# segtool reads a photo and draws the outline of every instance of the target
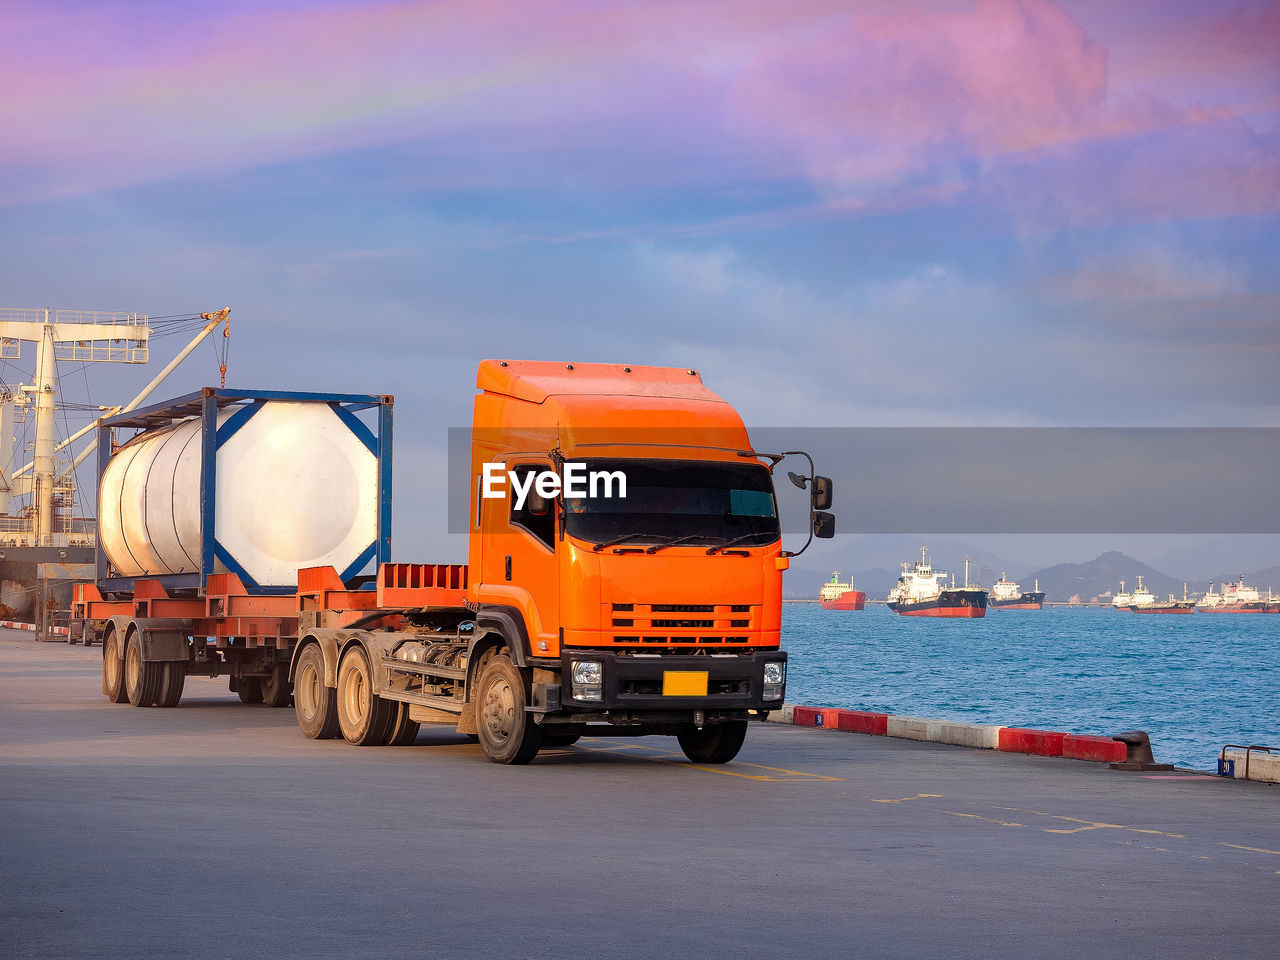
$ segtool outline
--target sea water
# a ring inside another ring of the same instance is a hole
[[[783,644],[789,655],[787,702],[952,720],[1106,735],[1137,729],[1149,732],[1156,761],[1205,770],[1215,769],[1217,753],[1226,743],[1280,747],[1280,614],[1147,615],[1096,608],[1048,608],[1038,611],[989,611],[983,619],[904,618],[878,604],[861,611],[829,611],[808,603],[783,606]]]

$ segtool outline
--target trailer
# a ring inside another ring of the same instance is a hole
[[[737,756],[750,720],[760,720],[784,701],[787,657],[781,646],[781,584],[793,552],[783,551],[773,468],[787,456],[805,456],[809,471],[789,478],[809,494],[810,538],[832,536],[831,480],[817,475],[807,454],[755,452],[738,414],[688,369],[484,360],[478,371],[471,444],[468,564],[389,563],[391,397],[206,390],[174,403],[103,421],[99,517],[114,513],[100,542],[98,581],[78,587],[73,610],[77,630],[103,642],[103,693],[115,702],[174,707],[187,674],[226,675],[243,701],[294,706],[300,730],[312,740],[341,736],[357,746],[410,744],[424,723],[444,724],[478,739],[488,760],[506,764],[528,763],[543,746],[568,746],[583,736],[672,735],[695,762],[725,763]],[[226,474],[251,477],[265,468],[284,493],[266,509]],[[306,518],[327,511],[333,491],[345,491],[339,522],[317,536]],[[235,450],[236,434],[257,428],[260,442]],[[294,447],[281,451],[272,424],[284,424]],[[323,464],[300,450],[324,441]],[[118,447],[111,431],[140,431]],[[376,430],[357,417],[376,410]],[[295,420],[319,425],[311,433],[295,429]]]

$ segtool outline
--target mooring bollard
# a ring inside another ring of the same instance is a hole
[[[1173,765],[1156,763],[1153,756],[1149,736],[1145,731],[1135,730],[1114,735],[1112,739],[1126,745],[1126,761],[1110,764],[1111,768],[1117,770],[1142,771],[1169,771],[1174,769]]]

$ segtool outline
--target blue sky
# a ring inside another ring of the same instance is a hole
[[[476,361],[486,356],[667,364],[696,369],[757,426],[1022,425],[1280,425],[1280,308],[1275,268],[1280,250],[1280,4],[976,2],[626,3],[532,2],[141,4],[7,4],[0,27],[16,57],[0,70],[5,149],[0,160],[0,265],[5,305],[133,310],[160,315],[233,307],[230,385],[393,393],[397,396],[397,557],[426,559],[448,550],[442,511],[419,494],[442,479],[446,428],[468,422]],[[185,366],[171,394],[217,380],[211,350]],[[102,390],[146,381],[146,371],[109,371]]]

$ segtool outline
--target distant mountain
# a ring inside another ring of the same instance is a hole
[[[1059,564],[1032,573],[1020,581],[1025,589],[1037,579],[1048,601],[1064,601],[1077,594],[1086,603],[1094,596],[1119,592],[1121,579],[1125,580],[1125,589],[1130,592],[1136,587],[1138,575],[1142,575],[1147,588],[1159,598],[1171,593],[1181,597],[1183,582],[1118,551],[1109,551],[1088,562]]]
[[[1218,580],[1218,575],[1222,570],[1233,571],[1229,578],[1237,580],[1242,572],[1270,566],[1280,557],[1280,535],[1252,534],[1201,540],[1193,544],[1173,549],[1154,557],[1147,557],[1145,562],[1156,569],[1172,571],[1178,576],[1205,583],[1211,578]]]

